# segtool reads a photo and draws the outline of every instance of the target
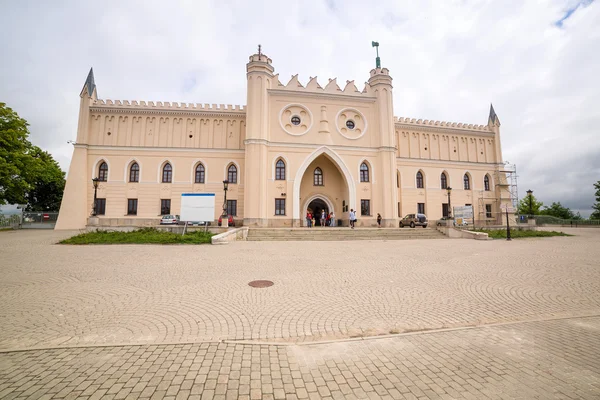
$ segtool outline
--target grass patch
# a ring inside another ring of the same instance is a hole
[[[551,231],[524,230],[518,229],[510,229],[511,238],[520,238],[541,237],[564,236],[574,236],[563,232]],[[490,238],[497,239],[506,239],[506,229],[500,230],[485,230],[481,229],[475,231],[487,233]]]
[[[0,228],[0,232],[7,231],[11,231],[14,229],[10,227],[2,227],[4,228]]]
[[[184,235],[167,231],[158,230],[153,228],[145,228],[129,232],[110,231],[97,231],[80,234],[61,241],[60,244],[72,244],[76,245],[91,244],[197,244],[210,243],[213,234],[202,231],[198,231],[188,232]]]

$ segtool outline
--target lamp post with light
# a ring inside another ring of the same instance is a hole
[[[92,216],[96,216],[97,214],[97,190],[99,185],[100,179],[97,177],[92,179],[94,190],[94,196],[93,207]]]
[[[452,219],[452,215],[451,198],[451,193],[452,189],[451,187],[447,187],[448,205],[448,216],[447,214],[448,219]]]
[[[223,212],[222,217],[222,221],[221,226],[224,227],[228,227],[228,223],[227,202],[227,193],[229,181],[227,180],[223,180],[224,195]]]

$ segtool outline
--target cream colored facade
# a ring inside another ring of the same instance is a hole
[[[170,213],[179,214],[181,193],[204,192],[217,194],[215,220],[222,213],[223,181],[229,178],[229,168],[236,169],[237,181],[228,185],[227,200],[237,200],[236,223],[252,226],[304,226],[307,209],[326,208],[347,224],[349,209],[357,210],[358,226],[373,226],[378,212],[383,217],[383,226],[396,227],[400,216],[417,212],[420,202],[430,220],[441,218],[448,195],[442,183],[442,173],[451,189],[451,206],[473,205],[476,219],[499,223],[500,204],[509,204],[510,197],[502,167],[499,121],[492,107],[486,126],[394,117],[392,79],[387,68],[373,68],[362,92],[352,80],[340,87],[334,78],[322,87],[313,77],[304,87],[296,75],[284,86],[266,54],[253,54],[247,65],[247,106],[187,104],[98,99],[92,71],[82,89],[77,137],[56,229],[80,229],[86,226],[93,208],[93,178],[98,177],[103,163],[108,167],[106,181],[100,182],[97,197],[105,202],[104,214],[97,218],[110,220],[112,226],[126,220],[158,221],[161,213],[161,199],[170,200]],[[128,199],[137,199],[136,215],[128,215]],[[196,167],[204,167],[204,181],[196,184]],[[369,215],[361,215],[361,200],[369,200]],[[162,182],[166,164],[171,166],[170,182]],[[130,176],[133,163],[138,165],[137,181]],[[322,186],[315,176],[317,167],[322,173]],[[284,170],[276,167],[279,160],[283,162]],[[360,171],[363,163],[369,172]]]

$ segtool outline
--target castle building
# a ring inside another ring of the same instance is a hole
[[[259,50],[247,63],[247,106],[108,100],[99,100],[92,69],[81,92],[77,136],[56,229],[80,229],[91,223],[99,225],[155,225],[162,214],[179,214],[182,193],[203,192],[216,194],[215,221],[222,213],[222,204],[239,224],[254,227],[304,227],[307,210],[332,212],[347,226],[350,209],[357,210],[358,226],[374,226],[379,212],[383,226],[397,227],[400,217],[411,213],[424,212],[432,221],[448,214],[448,188],[451,188],[451,206],[473,205],[475,220],[494,223],[501,222],[500,205],[511,201],[502,165],[500,122],[491,106],[487,125],[479,125],[394,117],[392,78],[387,68],[374,68],[361,92],[352,80],[341,87],[332,78],[322,87],[314,76],[303,86],[295,74],[286,85],[282,84],[269,58]],[[98,178],[96,218],[90,220],[94,202],[93,178]],[[228,180],[227,203],[224,204],[223,180]]]

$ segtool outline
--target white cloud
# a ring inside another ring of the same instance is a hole
[[[597,72],[600,68],[600,7],[598,2],[568,0],[528,1],[381,1],[371,4],[361,1],[274,1],[270,2],[220,1],[106,1],[101,4],[73,1],[56,2],[19,1],[4,7],[0,20],[0,33],[5,37],[4,62],[0,64],[0,101],[5,101],[31,123],[32,141],[53,153],[63,168],[67,170],[72,150],[66,141],[75,138],[79,95],[90,65],[94,67],[100,98],[246,104],[245,64],[260,42],[285,83],[296,72],[303,83],[316,74],[323,85],[332,76],[340,81],[355,80],[360,89],[375,61],[371,40],[379,41],[382,64],[390,69],[394,82],[395,115],[484,124],[492,101],[502,123],[504,159],[517,163],[521,195],[530,187],[544,202],[559,201],[575,209],[586,209],[594,202],[592,183],[600,179],[600,141],[597,129],[600,124],[600,84]],[[559,27],[554,24],[574,9]]]

